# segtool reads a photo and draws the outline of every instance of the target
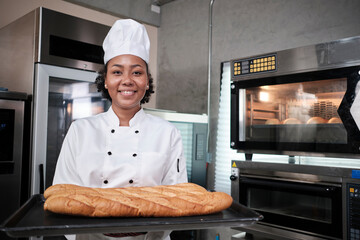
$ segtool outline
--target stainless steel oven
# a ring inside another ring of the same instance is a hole
[[[257,236],[261,235],[273,239],[360,239],[360,220],[359,216],[360,196],[360,180],[358,176],[359,170],[346,168],[301,165],[297,164],[286,164],[243,161],[232,161],[232,184],[231,188],[233,199],[264,215],[264,219],[255,225],[240,229]]]
[[[28,109],[29,103],[27,94],[18,92],[11,92],[4,90],[6,91],[0,91],[0,189],[1,193],[0,202],[1,207],[0,216],[0,222],[2,222],[8,218],[27,200],[29,194],[28,190],[29,162],[28,150],[29,152],[28,139],[29,138]],[[11,239],[2,232],[0,234],[0,239],[6,240]]]
[[[231,148],[245,154],[246,161],[233,161],[231,192],[235,200],[261,213],[264,217],[263,221],[246,229],[246,232],[261,234],[274,239],[360,239],[359,167],[353,166],[343,167],[341,163],[350,159],[357,161],[360,157],[360,36],[330,42],[231,60]],[[265,163],[251,161],[254,154],[275,154],[272,159],[276,162],[276,155],[290,155],[288,164]],[[337,166],[302,164],[292,164],[295,157],[307,157],[320,158],[325,162],[332,158],[339,159]]]
[[[360,114],[360,97],[358,93],[360,88],[360,36],[332,42],[297,48],[234,60],[231,61],[231,147],[245,153],[272,153],[292,155],[307,155],[311,154],[323,156],[360,157]]]

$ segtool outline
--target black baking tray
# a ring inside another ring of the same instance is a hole
[[[45,200],[42,194],[38,194],[32,196],[22,207],[3,223],[0,230],[5,232],[8,236],[16,238],[19,237],[42,236],[55,236],[69,234],[104,233],[139,232],[155,231],[174,230],[187,230],[204,229],[218,227],[238,227],[253,224],[263,218],[263,216],[252,210],[234,201],[231,207],[221,212],[215,214],[183,217],[172,217],[174,218],[164,217],[159,218],[151,217],[115,217],[103,218],[81,217],[58,214],[52,213],[48,211],[44,211],[43,206]]]

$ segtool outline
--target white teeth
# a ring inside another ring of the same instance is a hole
[[[119,91],[123,94],[126,95],[130,95],[136,92],[134,91]]]

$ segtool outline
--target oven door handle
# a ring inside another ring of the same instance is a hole
[[[268,180],[248,178],[240,178],[239,180],[241,185],[245,184],[255,186],[266,186],[272,188],[279,188],[289,190],[295,190],[313,192],[318,192],[328,193],[336,191],[337,187],[332,186],[318,185],[308,183],[288,182],[284,182],[276,180]]]

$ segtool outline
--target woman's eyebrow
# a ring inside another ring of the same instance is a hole
[[[139,64],[134,64],[130,66],[130,68],[141,67],[143,68],[143,66]],[[120,64],[119,64],[115,64],[110,67],[119,67],[123,68],[125,66]]]

